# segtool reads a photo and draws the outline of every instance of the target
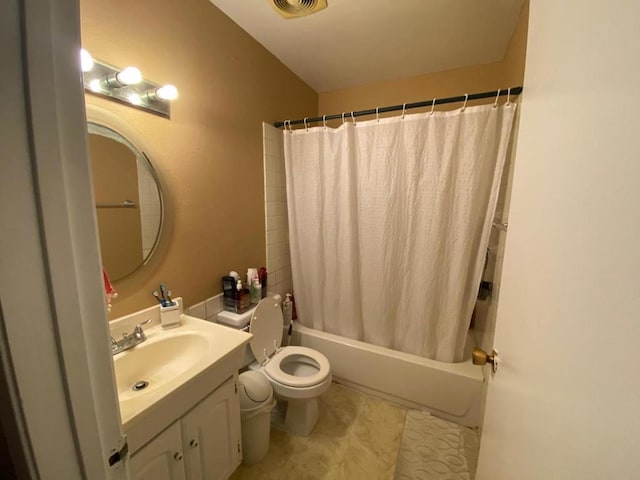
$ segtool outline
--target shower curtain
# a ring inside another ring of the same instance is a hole
[[[444,362],[460,361],[480,281],[516,106],[512,103],[502,106],[490,105],[464,108],[456,111],[419,114],[354,123],[347,121],[338,128],[317,127],[284,132],[286,179],[293,283],[299,321],[305,326],[346,337]]]

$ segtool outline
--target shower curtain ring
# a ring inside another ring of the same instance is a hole
[[[406,103],[403,104],[402,114],[401,118],[404,119],[405,117]]]
[[[306,131],[308,132],[307,118],[309,117],[305,117],[303,121],[304,122],[305,130]]]
[[[430,116],[433,116],[434,112],[435,105],[436,101],[436,98],[434,98],[432,102],[432,107],[431,109]]]
[[[500,94],[501,90],[499,88],[498,90],[495,101],[493,107],[496,108],[498,107],[498,101]]]
[[[376,119],[378,123],[379,121],[379,107],[376,107]]]
[[[355,126],[356,123],[354,114],[353,110],[351,113],[352,121]]]
[[[326,115],[323,115],[323,124],[325,130],[327,128],[326,121]]]
[[[505,105],[506,106],[508,107],[510,104],[510,92],[511,88],[508,88],[507,101]]]
[[[342,122],[344,126],[345,120],[345,116],[346,112],[343,112],[342,115]]]
[[[461,111],[465,111],[467,105],[468,95],[469,94],[465,94],[465,98],[464,103],[462,107]]]
[[[290,120],[285,120],[283,125],[285,130],[290,130]]]

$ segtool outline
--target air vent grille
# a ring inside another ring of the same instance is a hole
[[[279,14],[285,18],[295,18],[309,15],[317,12],[327,7],[327,0],[270,0],[273,6]]]

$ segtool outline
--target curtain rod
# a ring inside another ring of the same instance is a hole
[[[376,109],[372,109],[321,116],[312,118],[282,121],[274,123],[275,128],[283,127],[285,124],[292,125],[305,124],[305,119],[307,124],[317,122],[322,122],[327,120],[340,119],[344,118],[356,117],[409,109],[460,102],[468,101],[487,98],[494,98],[498,96],[505,96],[509,94],[513,96],[521,94],[523,90],[522,86],[506,89],[465,95],[418,102],[382,107]]]

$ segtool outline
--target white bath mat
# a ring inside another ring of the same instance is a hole
[[[394,480],[474,480],[477,463],[479,445],[476,431],[435,417],[427,413],[411,409],[407,414],[396,466]]]

